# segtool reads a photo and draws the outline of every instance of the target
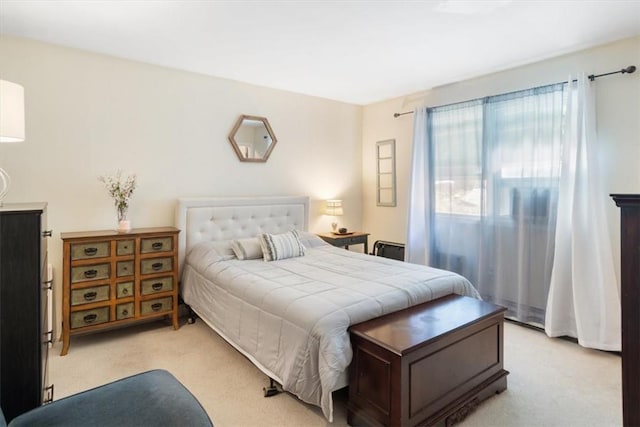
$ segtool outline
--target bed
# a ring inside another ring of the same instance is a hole
[[[179,198],[176,210],[176,225],[181,231],[179,241],[179,257],[182,298],[199,317],[268,376],[281,384],[282,388],[308,403],[319,406],[329,421],[333,419],[332,392],[348,385],[347,371],[352,355],[348,329],[351,325],[453,293],[479,298],[478,293],[468,281],[455,273],[349,251],[329,245],[308,231],[309,201],[308,197],[263,197],[259,198]],[[268,262],[263,259],[238,259],[231,246],[233,240],[248,239],[263,233],[277,235],[295,230],[304,248],[304,255]]]

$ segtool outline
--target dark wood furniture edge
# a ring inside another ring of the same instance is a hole
[[[444,422],[444,425],[450,426],[462,421],[478,407],[483,401],[496,394],[500,394],[507,389],[507,376],[510,372],[504,369],[452,402],[429,419],[424,425],[427,426],[436,425]],[[367,416],[367,412],[362,408],[350,401],[347,404],[347,423],[351,426],[369,425],[374,426],[383,426],[374,419]]]
[[[409,313],[413,313],[421,311],[425,305],[430,305],[443,303],[460,296],[456,294],[450,294],[445,296],[413,306],[369,320],[361,323],[371,324],[380,323],[388,323],[389,320],[405,317]],[[423,341],[409,348],[404,349],[401,351],[385,343],[359,331],[356,324],[349,327],[349,332],[360,337],[364,338],[382,348],[400,356],[412,352],[417,348],[432,344],[442,339],[442,335],[435,336],[426,341]],[[474,319],[474,322],[480,323],[495,316],[498,312],[504,314],[507,310],[507,308],[483,301],[495,307],[497,311],[489,312]],[[456,332],[463,329],[468,325],[464,324],[456,327],[447,331],[450,333]]]
[[[0,399],[7,422],[24,412],[38,406],[53,397],[53,388],[49,385],[48,372],[48,340],[52,334],[46,320],[49,282],[47,280],[47,239],[52,233],[47,228],[47,202],[36,203],[7,203],[0,207],[0,378]]]
[[[640,426],[640,312],[639,308],[640,304],[640,194],[610,194],[614,201],[620,209],[620,256],[621,260],[620,273],[622,357],[622,394],[623,426]]]

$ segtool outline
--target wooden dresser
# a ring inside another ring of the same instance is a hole
[[[52,399],[52,387],[48,387],[47,369],[48,351],[52,333],[47,326],[48,295],[51,283],[47,281],[47,239],[52,233],[46,230],[46,203],[30,203],[28,204],[6,204],[0,208],[0,403],[7,421]]]
[[[621,284],[622,370],[623,426],[640,426],[640,194],[611,194],[617,206],[621,208]]]
[[[93,332],[116,326],[127,325],[149,319],[171,317],[174,329],[178,329],[178,229],[171,227],[133,229],[128,234],[110,230],[62,233],[63,247],[63,347],[60,355],[67,355],[71,335]]]

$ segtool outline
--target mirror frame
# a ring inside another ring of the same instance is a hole
[[[243,114],[239,117],[229,135],[228,138],[236,154],[241,162],[266,162],[277,143],[277,139],[271,127],[267,118],[263,117]],[[272,140],[272,141],[262,158],[249,158],[244,156],[240,148],[240,144],[236,141],[235,136],[245,120],[261,121],[265,127]]]
[[[396,177],[395,144],[395,139],[376,142],[376,182],[377,206],[386,207],[395,207],[397,203],[396,200]],[[381,186],[381,179],[383,175],[389,175],[389,186]],[[389,161],[390,165],[390,171],[382,171],[382,163],[385,161]],[[390,199],[381,197],[381,195],[384,190],[389,191],[391,195]],[[388,156],[381,156],[381,150],[386,147],[389,152]]]

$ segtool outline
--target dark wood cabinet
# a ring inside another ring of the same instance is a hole
[[[46,232],[46,203],[31,203],[29,204],[6,204],[0,208],[0,404],[7,421],[43,403],[47,379],[47,367],[48,345],[51,340],[51,332],[47,330],[47,296],[50,285],[47,281],[47,249],[46,238],[50,233]]]
[[[640,194],[611,194],[617,206],[621,208],[621,283],[622,333],[622,382],[623,404],[623,426],[640,426]]]
[[[349,368],[349,399],[347,405],[347,420],[350,425],[407,426],[451,425],[460,421],[483,400],[507,388],[507,371],[503,369],[503,324],[505,308],[464,296],[450,295],[354,325],[349,328],[354,357]]]

